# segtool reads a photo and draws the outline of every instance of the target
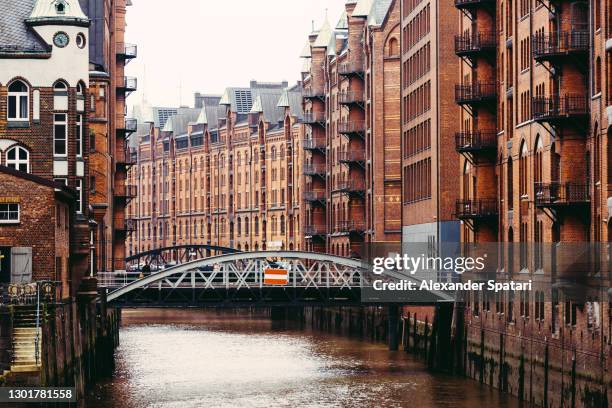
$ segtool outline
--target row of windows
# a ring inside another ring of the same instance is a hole
[[[406,122],[407,122],[417,117],[431,109],[431,81],[427,81],[422,85],[417,88],[408,95],[404,97],[404,117]]]
[[[31,119],[30,108],[30,89],[24,81],[19,80],[15,80],[8,85],[7,104],[7,121],[28,121]],[[53,85],[54,95],[67,96],[69,87],[64,81],[58,81]],[[40,102],[39,100],[40,94],[36,89],[34,102],[35,114],[33,119],[37,120],[38,111]],[[85,86],[81,81],[77,85],[77,97],[84,97]]]
[[[428,3],[427,6],[422,9],[403,29],[403,42],[406,46],[406,50],[409,50],[430,32],[430,6]]]
[[[418,50],[409,58],[404,63],[404,82],[403,87],[405,88],[429,72],[431,65],[431,55],[430,42],[428,42]]]
[[[406,17],[424,0],[403,0],[403,16]]]
[[[431,198],[432,191],[431,178],[431,158],[427,158],[407,166],[404,169],[404,203],[411,203]]]
[[[404,132],[404,157],[406,158],[428,149],[431,147],[431,120],[428,119],[424,121]]]

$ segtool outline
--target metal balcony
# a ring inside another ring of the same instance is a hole
[[[480,55],[484,55],[488,53],[495,53],[497,42],[496,32],[478,32],[476,33],[472,33],[468,35],[459,35],[455,36],[455,54],[461,57],[475,57]]]
[[[589,115],[589,102],[586,95],[570,94],[564,95],[554,95],[547,97],[532,97],[532,117],[537,122],[545,122],[553,124],[563,124],[567,122],[583,121],[588,121]]]
[[[495,0],[454,0],[455,7],[461,10],[472,10],[483,7],[493,7],[494,9],[496,3]]]
[[[353,61],[349,62],[342,63],[338,68],[338,74],[344,76],[358,76],[363,78],[365,70],[363,61]]]
[[[136,220],[129,218],[119,222],[116,227],[116,231],[128,234],[135,232],[136,230],[137,225]]]
[[[118,90],[123,92],[126,94],[128,94],[137,90],[137,79],[138,78],[125,76],[122,81],[121,80],[117,86]]]
[[[303,197],[304,201],[308,203],[315,204],[325,205],[326,201],[326,194],[324,190],[314,190],[312,191],[304,191],[303,193]]]
[[[539,182],[535,184],[535,203],[537,207],[546,208],[564,207],[573,205],[584,206],[588,206],[590,202],[590,190],[589,185],[585,183],[561,182],[551,182],[545,183]]]
[[[326,174],[326,169],[325,164],[305,164],[303,167],[303,174],[307,176],[312,176],[310,177],[316,176],[324,178]]]
[[[355,233],[363,234],[366,230],[365,221],[352,220],[350,221],[339,221],[337,222],[335,230],[340,233],[350,234]]]
[[[347,164],[355,164],[359,165],[363,167],[365,164],[365,150],[350,150],[348,151],[340,151],[338,154],[338,159],[340,163]]]
[[[338,123],[338,131],[339,133],[347,136],[351,136],[355,135],[363,138],[366,130],[366,125],[364,120],[358,120],[354,121],[347,121]]]
[[[132,59],[137,58],[137,52],[138,48],[137,45],[133,44],[129,44],[125,43],[127,44],[123,44],[123,46],[119,46],[117,50],[117,56],[126,61],[126,62]]]
[[[343,182],[338,182],[336,188],[332,191],[336,193],[341,193],[351,195],[364,196],[365,192],[365,186],[363,181],[355,180],[351,180]]]
[[[137,126],[138,124],[137,119],[133,118],[125,118],[125,120],[123,126],[119,125],[118,129],[126,134],[130,134],[136,132],[137,130]]]
[[[456,102],[460,105],[475,105],[487,103],[493,103],[493,107],[495,108],[497,85],[496,83],[486,83],[479,82],[465,85],[461,84],[455,85],[455,96]]]
[[[304,228],[304,232],[305,236],[310,237],[325,237],[327,233],[327,231],[325,225],[319,224],[311,224],[309,225],[305,225]]]
[[[120,200],[126,201],[127,202],[137,197],[137,186],[131,185],[127,185],[123,184],[125,185],[119,185],[116,190],[115,193],[115,197]]]
[[[338,100],[339,104],[344,105],[358,105],[363,107],[365,100],[364,91],[349,91],[345,92],[338,93]]]
[[[456,148],[456,152],[462,153],[495,152],[497,147],[497,134],[495,130],[475,130],[477,131],[458,132],[455,134]]]
[[[325,112],[309,112],[304,114],[303,124],[312,125],[317,124],[315,125],[325,126],[326,122]]]
[[[469,219],[484,219],[497,217],[499,212],[497,199],[494,198],[490,199],[464,200],[457,200],[456,205],[455,214],[458,219],[466,220]]]
[[[133,166],[137,164],[137,151],[134,149],[127,149],[123,150],[119,150],[117,153],[115,158],[118,165],[125,168]]]
[[[326,149],[326,142],[324,138],[315,138],[311,139],[304,139],[303,142],[303,146],[304,150],[311,150],[309,151],[315,150],[324,152]]]
[[[318,99],[323,101],[325,98],[325,93],[323,89],[319,88],[314,88],[310,87],[312,88],[307,88],[303,90],[302,95],[304,99]]]
[[[538,35],[533,38],[533,57],[537,62],[548,61],[554,63],[559,63],[563,59],[571,56],[583,58],[588,57],[588,53],[590,41],[589,31],[584,30],[577,30],[568,32],[552,33],[544,35]]]

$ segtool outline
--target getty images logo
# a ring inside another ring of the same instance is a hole
[[[432,270],[451,270],[458,274],[462,274],[471,271],[482,271],[485,267],[486,254],[480,257],[429,257],[424,254],[416,257],[412,257],[406,254],[403,255],[397,254],[395,256],[383,257],[377,257],[373,259],[373,273],[379,275],[391,270],[407,272],[413,275],[419,271]]]

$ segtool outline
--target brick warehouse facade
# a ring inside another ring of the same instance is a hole
[[[304,173],[305,181],[304,199],[306,206],[304,229],[307,249],[352,257],[361,257],[363,243],[386,242],[399,242],[401,233],[400,108],[399,87],[400,57],[399,1],[381,1],[374,4],[369,1],[347,1],[345,11],[333,30],[326,20],[320,30],[312,32],[301,56],[304,60],[303,76],[306,137],[304,141],[305,157]]]
[[[137,56],[137,45],[125,43],[126,17],[127,7],[131,5],[131,0],[78,0],[92,22],[89,31],[90,84],[89,115],[89,154],[90,158],[89,197],[96,223],[95,268],[99,271],[125,270],[125,240],[133,227],[126,219],[125,215],[127,203],[134,197],[126,183],[127,171],[135,162],[135,156],[130,153],[127,141],[130,134],[136,131],[137,122],[132,118],[125,118],[126,98],[137,88],[137,79],[125,76],[125,66]]]
[[[610,73],[610,2],[473,1],[455,0],[455,6],[462,12],[454,50],[462,60],[454,97],[463,110],[455,146],[461,156],[461,194],[455,212],[462,222],[461,236],[464,242],[550,243],[609,242],[611,237],[609,199],[611,146],[609,142],[609,106],[612,100]],[[605,295],[575,301],[566,290],[552,288],[552,297],[540,303],[533,292],[524,299],[511,298],[506,294],[495,301],[471,296],[466,306],[468,373],[482,381],[544,406],[607,406],[612,320],[610,305]],[[527,248],[499,263],[498,278],[551,280],[543,271],[555,271],[555,262],[547,263],[537,250]],[[597,252],[584,273],[604,277],[609,269],[608,257]]]
[[[80,280],[88,270],[89,240],[90,236],[87,185],[89,173],[87,131],[88,60],[87,51],[89,20],[76,3],[62,1],[51,4],[39,1],[24,1],[2,14],[1,26],[10,27],[11,34],[0,37],[0,164],[24,175],[3,169],[2,209],[3,215],[0,221],[0,234],[3,246],[18,249],[20,260],[12,259],[10,281],[29,281],[33,279],[61,280],[65,288],[64,296],[74,296]],[[41,250],[46,245],[38,239],[26,242],[21,234],[14,233],[21,230],[47,231],[49,236],[56,236],[55,250]],[[66,206],[74,209],[75,214],[68,217],[69,232],[61,236],[55,234],[56,222],[60,220]],[[32,203],[34,191],[39,191],[41,203]],[[43,217],[41,204],[49,205]],[[71,191],[60,197],[63,190],[65,185]]]
[[[455,202],[458,197],[457,182],[459,178],[459,156],[454,149],[455,133],[460,110],[453,100],[452,86],[459,68],[459,61],[453,53],[453,37],[458,29],[458,11],[448,1],[403,0],[401,14],[402,39],[401,44],[402,78],[401,88],[402,106],[402,153],[403,193],[402,242],[430,243],[459,242],[459,223],[454,216]]]
[[[178,245],[197,244],[209,244],[246,250],[283,249],[302,249],[301,228],[303,205],[300,199],[303,188],[301,184],[303,130],[301,100],[301,84],[289,88],[287,83],[271,84],[252,81],[249,88],[228,88],[223,96],[196,95],[196,109],[182,108],[172,111],[166,108],[141,108],[142,116],[147,124],[139,127],[137,146],[138,164],[130,172],[130,185],[141,193],[129,206],[129,217],[135,220],[136,227],[128,242],[128,253],[132,254],[156,248]]]

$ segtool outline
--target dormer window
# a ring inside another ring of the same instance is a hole
[[[57,14],[65,14],[66,10],[66,4],[63,0],[60,0],[56,1],[55,7]]]

